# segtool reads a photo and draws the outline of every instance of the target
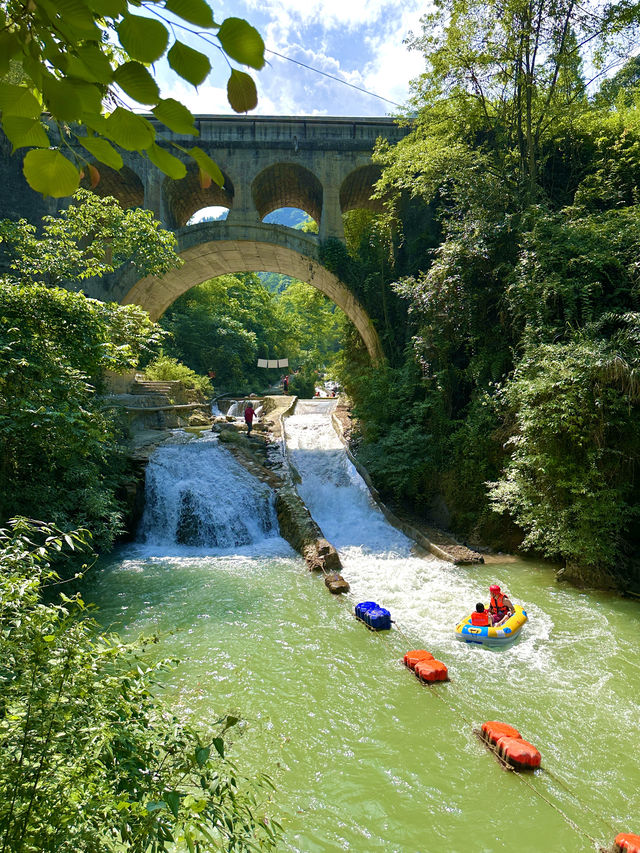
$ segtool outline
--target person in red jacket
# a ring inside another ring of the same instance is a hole
[[[479,602],[476,606],[475,612],[471,613],[471,624],[480,627],[493,626],[493,618],[489,612],[485,609],[484,604]]]
[[[247,426],[248,434],[249,436],[251,433],[252,427],[255,411],[251,402],[249,402],[244,411],[244,416],[245,422]]]
[[[490,592],[491,596],[489,610],[495,626],[503,624],[515,611],[512,603],[505,593],[502,592],[499,585],[494,584],[490,586]]]

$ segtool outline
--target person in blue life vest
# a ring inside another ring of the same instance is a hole
[[[471,615],[471,625],[481,627],[493,626],[494,623],[492,615],[486,610],[483,603],[480,602],[476,604],[476,609]]]
[[[505,593],[502,592],[500,586],[496,584],[492,584],[489,589],[491,597],[490,599],[489,612],[493,619],[494,626],[497,627],[503,624],[516,612],[512,603]]]

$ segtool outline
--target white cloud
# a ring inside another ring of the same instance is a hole
[[[347,0],[306,0],[302,3],[296,0],[247,0],[247,9],[256,10],[281,27],[286,32],[295,25],[307,26],[314,23],[327,30],[342,27],[356,28],[364,24],[377,21],[387,16],[399,16],[407,4],[401,0]],[[412,6],[420,6],[414,1]]]

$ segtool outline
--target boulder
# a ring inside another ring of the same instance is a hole
[[[207,426],[211,424],[211,418],[204,413],[196,411],[191,414],[189,418],[189,426]]]
[[[331,593],[336,594],[340,594],[348,592],[351,589],[348,583],[340,574],[332,573],[325,576],[325,584]]]

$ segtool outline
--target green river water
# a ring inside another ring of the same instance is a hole
[[[460,567],[413,555],[406,541],[378,515],[319,416],[287,427],[291,453],[309,491],[305,499],[327,535],[339,548],[352,593],[337,599],[273,531],[247,544],[225,548],[181,547],[148,542],[122,550],[99,576],[90,596],[100,607],[100,620],[127,637],[158,631],[162,637],[158,655],[181,657],[182,663],[168,676],[165,701],[203,727],[225,712],[238,711],[246,722],[230,748],[230,756],[244,773],[267,772],[277,786],[267,810],[285,826],[282,851],[392,851],[430,853],[474,851],[536,853],[580,853],[611,845],[617,832],[640,832],[640,604],[607,593],[579,591],[556,583],[552,569],[539,563],[512,559],[477,567]],[[529,610],[530,621],[512,648],[493,650],[463,645],[452,634],[456,621],[482,599],[494,579]],[[473,733],[487,719],[514,724],[542,753],[543,769],[526,775],[505,772]],[[427,648],[449,667],[451,683],[425,687],[401,663],[402,654],[412,648]],[[354,620],[351,607],[364,598],[374,598],[390,609],[398,627],[376,635]],[[239,476],[230,457],[224,483]],[[356,503],[368,516],[349,514]],[[321,495],[320,481],[327,483],[329,498]],[[248,485],[239,479],[237,489],[245,493]]]

